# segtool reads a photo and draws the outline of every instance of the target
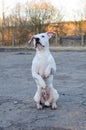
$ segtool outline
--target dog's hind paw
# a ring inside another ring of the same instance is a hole
[[[37,108],[38,110],[42,110],[43,108],[43,106],[39,104],[37,104]]]
[[[57,107],[56,103],[53,103],[51,107],[52,111],[53,110],[57,109]]]

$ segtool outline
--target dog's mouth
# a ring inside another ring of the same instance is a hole
[[[38,41],[36,41],[35,47],[36,49],[39,45],[43,47],[45,46],[43,45]]]

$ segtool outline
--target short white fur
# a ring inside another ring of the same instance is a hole
[[[44,103],[48,106],[51,105],[52,109],[56,109],[57,107],[56,103],[58,98],[59,98],[59,95],[56,89],[54,88],[53,83],[53,76],[56,71],[56,64],[54,59],[50,52],[49,47],[49,40],[54,34],[55,36],[55,32],[47,32],[45,33],[38,34],[33,36],[33,37],[34,38],[29,41],[33,42],[35,48],[36,47],[36,54],[34,58],[33,57],[32,66],[32,77],[33,77],[35,81],[37,86],[37,90],[35,95],[34,98],[35,102],[37,103],[37,107],[38,109],[42,109],[42,104],[40,104],[40,100],[41,90],[44,88],[49,87],[50,89],[50,99]],[[41,44],[37,44],[37,46],[36,46],[36,38],[38,38],[40,43]]]

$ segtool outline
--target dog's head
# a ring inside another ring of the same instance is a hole
[[[39,49],[40,50],[45,48],[49,48],[49,40],[52,36],[56,34],[55,32],[47,32],[45,33],[37,34],[33,36],[32,37],[29,42],[29,43],[33,43],[35,48]]]

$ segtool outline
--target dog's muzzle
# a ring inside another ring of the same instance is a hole
[[[45,46],[40,43],[40,39],[38,38],[33,38],[36,40],[35,47],[36,49],[38,44],[42,46],[43,47]]]

